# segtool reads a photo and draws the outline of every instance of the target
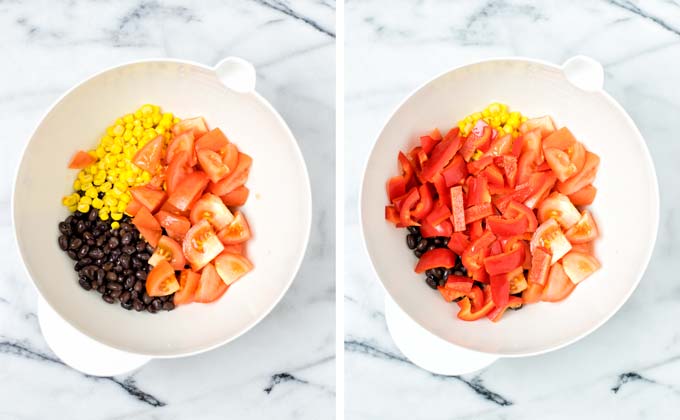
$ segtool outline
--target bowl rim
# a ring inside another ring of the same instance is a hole
[[[639,285],[650,263],[657,242],[660,216],[660,201],[658,179],[653,159],[647,146],[647,142],[632,118],[625,110],[603,87],[590,93],[601,95],[609,104],[622,114],[637,136],[641,139],[644,151],[643,158],[651,170],[653,202],[652,220],[650,222],[652,229],[651,244],[643,258],[644,263],[637,272],[634,284],[611,311],[601,318],[589,329],[556,345],[535,351],[516,353],[489,352],[471,349],[459,344],[454,344],[441,337],[433,330],[412,317],[400,302],[392,295],[379,274],[368,246],[365,226],[368,221],[363,211],[364,191],[367,181],[366,174],[377,144],[383,133],[398,111],[414,96],[429,85],[451,73],[481,64],[509,62],[534,64],[562,72],[564,67],[545,60],[521,56],[499,56],[479,60],[469,61],[450,68],[437,74],[408,93],[392,110],[388,115],[376,136],[370,151],[365,160],[359,191],[358,207],[361,237],[364,251],[368,256],[373,274],[383,289],[406,315],[423,329],[451,345],[471,351],[507,358],[515,358],[539,355],[564,348],[586,337],[598,329],[614,316],[630,298]]]
[[[126,353],[148,356],[154,358],[164,359],[184,357],[207,352],[233,341],[249,331],[263,320],[279,303],[288,291],[299,272],[308,250],[312,224],[314,219],[311,186],[308,168],[297,139],[286,122],[276,109],[262,96],[254,89],[246,94],[253,96],[257,102],[270,112],[281,125],[285,133],[293,140],[294,152],[301,162],[304,181],[304,198],[307,204],[305,211],[309,216],[303,228],[304,236],[302,251],[294,262],[294,273],[287,281],[281,292],[262,313],[240,329],[237,333],[228,338],[219,340],[195,350],[170,353],[159,353],[139,351],[113,343],[85,331],[77,321],[64,316],[62,312],[51,303],[49,299],[33,279],[32,273],[25,261],[15,222],[17,181],[26,156],[26,152],[38,129],[51,112],[69,95],[92,80],[104,74],[126,67],[142,64],[167,63],[191,66],[204,71],[215,72],[215,66],[209,66],[195,61],[175,58],[152,57],[143,59],[126,61],[97,71],[82,79],[59,96],[46,110],[36,122],[21,151],[21,157],[13,175],[10,205],[11,220],[14,243],[18,252],[22,267],[30,282],[39,295],[55,313],[80,333],[104,345]]]

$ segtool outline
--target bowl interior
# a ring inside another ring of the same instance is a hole
[[[179,62],[155,61],[131,64],[106,71],[84,82],[60,100],[38,126],[26,149],[16,179],[13,212],[18,246],[30,276],[45,299],[61,316],[82,332],[103,343],[126,351],[157,356],[173,356],[205,350],[233,339],[254,325],[269,312],[291,284],[304,254],[311,224],[311,196],[306,169],[295,139],[279,115],[258,94],[237,94],[229,91],[220,84],[212,70],[201,66]],[[106,305],[97,293],[83,291],[78,285],[72,262],[57,246],[57,224],[69,214],[61,204],[61,196],[70,193],[76,171],[65,168],[75,150],[95,147],[107,126],[120,116],[133,111],[145,103],[153,103],[180,117],[204,116],[210,127],[220,127],[239,148],[254,158],[249,180],[250,198],[242,210],[247,215],[254,237],[246,250],[256,269],[235,284],[217,303],[189,305],[154,315],[124,310],[117,305]]]
[[[604,92],[587,93],[572,86],[558,67],[526,60],[495,60],[471,65],[448,72],[422,87],[405,101],[392,116],[380,134],[369,159],[363,181],[361,202],[362,226],[368,252],[379,278],[396,303],[420,325],[445,340],[472,350],[509,356],[539,353],[565,345],[594,330],[618,310],[636,287],[647,265],[654,245],[658,223],[658,190],[653,165],[644,141],[634,124],[621,107]],[[586,147],[601,156],[601,164],[595,184],[599,193],[591,208],[600,228],[601,236],[596,243],[596,253],[604,268],[578,286],[568,299],[559,303],[540,303],[507,313],[501,322],[493,323],[485,319],[479,322],[467,323],[456,319],[457,305],[444,302],[438,293],[425,285],[422,276],[413,272],[416,259],[405,245],[405,230],[395,228],[384,220],[385,185],[388,178],[398,173],[396,157],[399,150],[408,150],[416,144],[419,136],[437,126],[444,132],[455,125],[460,118],[482,108],[492,101],[500,101],[528,116],[552,115],[558,126],[567,126]]]

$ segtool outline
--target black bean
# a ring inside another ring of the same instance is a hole
[[[118,247],[119,243],[119,242],[118,238],[114,237],[112,237],[108,240],[108,244],[109,248],[114,249]]]
[[[430,276],[428,276],[427,278],[426,276],[426,281],[427,285],[431,287],[433,289],[437,289],[438,284],[437,280]]]
[[[106,273],[103,269],[99,268],[98,270],[97,268],[96,275],[97,283],[102,285],[105,279]]]
[[[416,238],[414,234],[408,234],[406,238],[407,243],[407,247],[412,250],[416,248],[417,244]]]
[[[79,280],[79,283],[82,288],[86,290],[91,290],[92,288],[92,286],[90,282],[86,279],[81,277]]]
[[[134,290],[130,292],[131,299],[138,299],[139,297],[139,292]]]
[[[96,209],[91,209],[88,214],[88,220],[91,222],[96,221],[98,217],[98,213]]]
[[[143,242],[138,242],[135,246],[137,252],[143,252],[146,248],[146,244]]]
[[[85,258],[88,254],[89,250],[89,246],[88,245],[84,245],[78,250],[78,254],[79,258]]]
[[[430,251],[437,248],[438,247],[434,244],[430,244],[427,248],[427,251]]]
[[[106,237],[102,236],[98,236],[100,237],[97,237],[96,242],[97,247],[102,247],[105,241],[106,241]]]
[[[127,245],[123,247],[122,250],[125,254],[131,255],[135,253],[135,247],[128,245]]]
[[[127,245],[131,242],[132,238],[132,235],[128,232],[126,232],[126,233],[122,235],[121,241],[122,245]]]
[[[143,263],[146,263],[151,256],[150,254],[146,253],[139,253],[135,256]]]
[[[147,276],[147,273],[143,271],[139,271],[135,272],[135,277],[140,280],[145,281]]]
[[[133,288],[135,282],[135,278],[130,276],[129,276],[125,278],[124,283],[124,287],[127,289],[132,289],[132,286]]]
[[[149,296],[145,291],[144,294],[142,296],[142,300],[144,303],[144,304],[148,305],[152,302],[153,298]]]
[[[425,271],[425,275],[428,276],[435,278],[436,278],[440,277],[435,274],[435,269],[429,269]]]
[[[68,237],[64,234],[59,236],[58,241],[59,247],[64,251],[66,251],[68,249],[69,245],[69,241]]]
[[[148,312],[153,313],[157,313],[158,311],[158,309],[157,309],[151,305],[148,305],[146,309],[147,309]]]
[[[154,247],[147,243],[146,246],[146,252],[150,254],[153,254],[155,251]]]
[[[75,237],[70,239],[68,248],[73,250],[77,250],[82,246],[83,242],[80,238]]]
[[[420,240],[415,249],[422,252],[428,247],[429,243],[427,239],[424,238]]]
[[[144,288],[144,283],[141,281],[136,281],[136,282],[133,287],[133,290],[137,292],[141,292]]]
[[[95,245],[96,245],[96,241],[92,239],[88,240],[87,239],[85,243],[89,246],[91,247]]]
[[[95,259],[103,258],[105,256],[104,255],[103,251],[99,248],[94,248],[90,250],[88,255],[92,258]]]
[[[420,251],[416,250],[415,252],[414,250],[414,255],[418,258],[420,258],[421,257],[423,253]]]
[[[107,262],[102,265],[102,269],[104,269],[106,271],[111,271],[113,269],[114,265],[112,262]]]
[[[67,251],[67,254],[71,259],[76,260],[78,259],[78,256],[76,252],[72,250],[68,250],[70,251]]]
[[[162,308],[163,302],[159,299],[157,298],[152,301],[151,306],[155,308],[154,309],[158,311],[159,310]]]
[[[442,243],[442,237],[435,237],[433,241],[435,245],[441,245]]]
[[[59,232],[65,235],[67,235],[71,233],[71,229],[69,224],[65,222],[60,222],[58,226]]]
[[[127,310],[131,310],[133,307],[133,306],[132,302],[128,301],[123,302],[122,300],[120,306]]]
[[[77,222],[76,227],[76,231],[79,233],[81,233],[85,231],[86,229],[86,224],[81,220]]]
[[[130,261],[131,259],[129,255],[125,254],[124,254],[120,256],[120,260],[119,261],[123,268],[128,269],[130,266]]]
[[[85,240],[90,240],[95,239],[95,237],[93,233],[89,231],[87,231],[82,234],[84,235],[82,235]]]
[[[417,226],[409,226],[408,229],[409,232],[414,233],[419,233],[420,231],[419,227]]]
[[[168,301],[164,303],[163,302],[162,309],[168,311],[169,311],[173,310],[175,306],[173,302],[172,301]]]
[[[115,272],[110,271],[106,273],[106,280],[110,281],[111,282],[116,282],[118,281],[118,277]]]
[[[459,270],[455,270],[453,273],[454,275],[459,276],[463,276],[464,274],[463,272]]]
[[[103,294],[102,297],[102,299],[106,302],[110,304],[113,304],[115,301],[115,299],[111,296],[107,294]]]
[[[70,215],[66,218],[65,223],[69,224],[73,223],[75,219],[73,215]]]
[[[122,253],[120,249],[115,249],[110,252],[109,257],[111,261],[115,261],[119,258],[122,257]]]
[[[434,269],[435,275],[435,277],[440,278],[442,278],[445,269],[444,269],[440,267]]]
[[[145,308],[145,304],[144,306],[143,302],[138,299],[134,299],[136,300],[133,300],[133,307],[135,311],[140,312],[144,310]]]
[[[445,286],[446,282],[446,280],[442,278],[439,278],[438,281],[438,286],[442,287]]]
[[[445,281],[447,280],[450,274],[450,271],[448,269],[444,269],[441,276],[441,279]]]
[[[124,291],[120,296],[120,301],[122,302],[126,302],[130,300],[131,298],[131,293],[128,291]]]
[[[118,265],[116,265],[113,267],[113,271],[116,273],[122,273],[123,269],[122,266]]]
[[[123,288],[121,284],[117,282],[108,282],[106,285],[107,289],[112,290],[122,290],[122,288]]]
[[[143,262],[139,259],[135,257],[135,258],[132,259],[132,267],[136,269],[138,269],[142,267],[143,266]]]
[[[118,298],[121,295],[122,291],[123,290],[111,290],[108,292],[110,296],[114,298]]]
[[[106,289],[104,285],[99,285],[97,289],[98,292],[102,294],[104,294],[106,291]]]

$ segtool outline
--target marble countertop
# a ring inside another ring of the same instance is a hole
[[[680,177],[678,129],[680,72],[680,3],[674,1],[535,2],[518,0],[476,0],[456,2],[425,0],[406,5],[384,0],[347,1],[345,67],[346,157],[345,172],[346,262],[345,305],[345,410],[347,419],[575,419],[643,419],[676,418],[680,400],[680,335],[675,321],[680,315],[678,275],[680,260],[674,257],[680,232]],[[501,360],[478,373],[456,377],[436,376],[414,366],[397,350],[386,329],[383,308],[384,291],[375,278],[363,248],[355,245],[361,241],[358,222],[358,187],[365,160],[383,122],[405,96],[428,79],[458,64],[494,56],[523,55],[559,63],[576,54],[590,55],[603,63],[606,75],[605,87],[632,116],[646,139],[657,169],[661,193],[661,221],[656,251],[639,288],[621,310],[599,330],[566,349],[536,357]]]
[[[130,0],[112,2],[0,0],[0,48],[3,57],[0,69],[0,112],[4,126],[0,159],[0,250],[0,394],[0,419],[181,419],[266,418],[305,419],[334,418],[335,407],[334,189],[329,187],[334,180],[335,78],[335,5],[333,0],[290,2],[271,0],[197,2]],[[314,204],[314,226],[303,267],[285,298],[260,324],[233,343],[201,355],[181,359],[153,361],[133,374],[110,378],[87,377],[67,367],[53,355],[42,338],[36,318],[36,292],[25,275],[14,244],[9,209],[12,180],[22,148],[42,114],[62,93],[87,76],[124,61],[154,57],[167,57],[189,59],[211,65],[228,55],[239,55],[254,63],[258,71],[258,90],[277,108],[298,138],[311,176]]]

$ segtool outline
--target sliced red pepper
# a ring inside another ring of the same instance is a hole
[[[485,168],[493,163],[494,157],[492,156],[485,156],[476,161],[472,161],[467,164],[467,169],[470,174],[476,175],[481,172]]]
[[[517,246],[516,248],[510,251],[496,255],[486,257],[484,260],[484,265],[486,270],[492,277],[501,274],[507,273],[514,270],[522,265],[524,258],[525,249],[521,246]]]
[[[465,203],[466,208],[468,207],[477,205],[485,203],[491,203],[491,195],[489,190],[488,183],[487,179],[483,177],[469,177],[467,181],[468,183],[468,188],[467,199]]]
[[[425,238],[438,237],[449,237],[453,232],[453,226],[449,220],[445,220],[438,225],[434,226],[430,225],[427,221],[423,221],[420,227],[420,231],[421,235]]]
[[[484,231],[484,229],[482,225],[482,220],[477,220],[479,221],[471,222],[469,230],[470,240],[474,242],[477,239],[483,235]]]
[[[473,272],[477,270],[483,269],[484,258],[488,253],[490,245],[497,239],[491,231],[487,231],[474,241],[464,252],[462,256],[462,262],[468,272]]]
[[[433,140],[438,141],[442,140],[442,136],[438,128],[436,128],[432,130],[432,131],[429,135]]]
[[[460,183],[462,181],[467,177],[468,173],[468,169],[466,164],[462,157],[458,153],[451,161],[442,171],[441,175],[443,176],[447,187],[450,187]]]
[[[415,170],[412,163],[403,152],[399,152],[398,159],[402,173],[402,175],[406,183],[406,190],[410,189],[411,187],[415,185]]]
[[[390,202],[393,202],[396,198],[404,195],[406,191],[406,181],[403,176],[394,176],[388,180],[387,187],[388,197]]]
[[[448,289],[442,286],[436,287],[444,299],[448,302],[452,302],[458,299],[466,296],[468,294],[465,292],[458,291],[456,290]]]
[[[412,226],[416,226],[419,224],[412,220],[411,215],[411,210],[415,207],[420,197],[417,187],[413,187],[410,191],[407,196],[401,204],[400,215],[400,223],[402,227]]]
[[[507,208],[509,203],[512,201],[524,202],[528,198],[531,193],[531,188],[528,184],[522,184],[515,187],[515,191],[511,194],[501,197],[495,198],[493,202],[496,207],[503,213]]]
[[[496,307],[503,307],[508,304],[509,296],[509,281],[506,275],[492,275],[490,278],[490,283],[492,299]]]
[[[481,133],[476,133],[474,129],[468,136],[465,141],[461,149],[461,154],[467,163],[469,162],[472,156],[478,149],[482,150],[486,149],[490,141],[491,137],[491,128],[487,125],[482,128]]]
[[[541,247],[537,247],[534,251],[532,255],[531,267],[528,276],[528,281],[530,284],[535,283],[544,286],[549,274],[552,256],[548,251]]]
[[[462,255],[465,250],[470,244],[468,237],[464,233],[460,232],[454,232],[451,236],[448,243],[448,248],[458,255]]]
[[[463,192],[461,186],[451,187],[450,191],[452,220],[455,233],[465,231],[466,227]]]
[[[485,203],[483,204],[475,205],[466,209],[465,212],[465,220],[467,224],[469,224],[479,220],[481,220],[494,214],[493,208],[490,203]]]
[[[556,176],[550,171],[548,172],[540,172],[532,174],[529,179],[530,192],[528,197],[524,201],[525,205],[530,208],[536,208],[540,203],[549,193],[551,191],[557,180]]]
[[[447,279],[445,286],[447,289],[459,291],[467,293],[471,291],[473,285],[473,281],[470,277],[462,276],[450,275]]]
[[[485,294],[489,295],[487,299],[490,299],[490,291],[487,287],[484,292],[478,285],[474,285],[471,290],[467,295],[472,303],[472,307],[473,311],[477,311],[483,307],[485,303]]]
[[[440,174],[436,174],[433,183],[438,196],[441,201],[449,207],[451,206],[449,190],[442,175]]]
[[[400,223],[399,213],[398,212],[394,206],[389,205],[385,207],[385,219],[390,222],[396,225]]]
[[[503,213],[504,217],[513,218],[521,215],[525,217],[527,221],[527,232],[534,232],[538,226],[538,222],[535,213],[529,208],[523,204],[516,201],[510,201],[507,206]]]
[[[488,315],[492,311],[495,306],[493,300],[489,300],[485,303],[483,307],[476,311],[472,310],[470,299],[467,297],[462,298],[458,303],[460,309],[457,315],[458,318],[465,321],[474,321],[482,318]]]
[[[503,155],[505,156],[499,156],[494,159],[494,163],[503,170],[506,182],[509,187],[514,188],[516,184],[517,178],[517,158],[513,156]]]
[[[419,194],[419,201],[411,212],[411,216],[414,220],[418,221],[422,219],[428,215],[432,211],[434,207],[434,203],[432,189],[429,184],[423,184],[418,188]]]
[[[441,267],[448,268],[454,267],[456,262],[456,255],[450,250],[446,248],[436,248],[424,253],[420,258],[415,268],[415,273],[422,273],[429,269]]]
[[[503,247],[500,240],[495,240],[490,247],[490,254],[491,256],[496,255],[503,253]]]
[[[480,176],[486,178],[489,185],[500,186],[504,186],[505,184],[503,174],[499,168],[496,165],[492,164],[480,172]]]
[[[513,250],[517,247],[524,247],[524,260],[521,267],[527,270],[531,268],[531,263],[532,255],[530,251],[530,247],[529,242],[531,238],[530,234],[525,233],[525,234],[515,236],[510,238],[505,241],[504,250],[506,252]]]
[[[444,139],[437,144],[432,151],[431,155],[423,167],[422,174],[422,178],[427,181],[433,181],[434,175],[441,172],[441,171],[457,153],[461,145],[462,140],[458,135],[459,129],[456,127],[449,132]]]
[[[487,316],[490,320],[494,322],[498,322],[508,308],[517,308],[523,304],[523,299],[519,297],[515,296],[510,296],[508,302],[503,306],[496,305],[495,307]]]
[[[433,149],[438,142],[439,141],[434,139],[430,136],[429,135],[425,136],[420,136],[420,141],[422,149],[423,152],[428,155]]]
[[[451,218],[451,212],[447,206],[446,206],[440,199],[431,211],[426,217],[425,219],[430,225],[434,226],[438,225],[445,220]]]
[[[486,220],[487,226],[495,235],[505,237],[513,236],[522,234],[527,231],[528,223],[527,216],[523,214],[520,214],[513,218],[507,218],[499,216],[489,216]]]

